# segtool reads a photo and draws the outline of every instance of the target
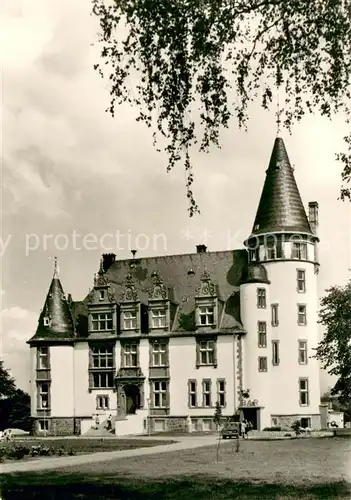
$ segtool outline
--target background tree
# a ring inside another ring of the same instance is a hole
[[[116,106],[122,103],[134,104],[139,111],[138,120],[145,122],[148,127],[154,126],[154,142],[162,137],[162,147],[168,155],[168,171],[179,161],[184,161],[190,216],[199,211],[193,195],[192,186],[194,178],[191,161],[192,147],[208,152],[211,145],[220,145],[219,134],[221,129],[228,126],[231,118],[235,119],[240,127],[246,127],[248,119],[248,105],[258,100],[265,109],[274,109],[281,124],[288,130],[307,113],[317,113],[327,117],[344,112],[348,123],[351,71],[351,0],[122,0],[92,0],[94,13],[100,21],[101,63],[94,66],[110,83],[111,102],[108,111],[114,116]],[[336,157],[343,163],[341,199],[350,198],[350,190],[347,184],[351,176],[351,134],[345,138],[347,149]],[[280,89],[280,108],[277,108],[276,89]]]
[[[8,370],[4,367],[4,363],[0,359],[0,430],[3,430],[7,428],[19,428],[30,432],[32,423],[30,413],[30,396],[21,390],[17,388],[14,380],[11,376]]]
[[[351,403],[351,280],[345,287],[335,286],[326,290],[327,294],[321,301],[321,308],[319,314],[319,322],[324,326],[326,330],[322,340],[317,347],[315,357],[321,361],[322,365],[329,373],[338,377],[337,381],[331,392],[332,395],[337,395],[340,403],[349,407]]]

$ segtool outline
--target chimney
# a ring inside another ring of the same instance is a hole
[[[318,202],[314,201],[308,203],[309,213],[308,218],[311,229],[314,234],[317,234],[318,227],[319,223],[318,218],[318,208],[319,210]]]
[[[198,245],[196,246],[197,252],[198,253],[206,253],[207,249],[206,245],[201,244],[203,245]]]
[[[112,253],[107,253],[102,255],[103,260],[103,264],[102,262],[104,272],[108,272],[106,271],[115,263],[116,259],[116,255]]]

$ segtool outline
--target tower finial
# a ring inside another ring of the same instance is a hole
[[[277,88],[277,106],[276,117],[277,133],[277,137],[281,136],[280,135],[281,129],[281,112],[282,112],[280,108],[280,86],[282,82],[282,77],[280,68],[277,66],[276,82]]]
[[[54,272],[53,279],[58,279],[59,277],[59,271],[58,258],[56,257],[54,257]]]

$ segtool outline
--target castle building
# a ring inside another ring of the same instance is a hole
[[[312,352],[319,339],[317,319],[318,302],[317,283],[319,265],[317,251],[318,203],[309,202],[309,218],[305,212],[283,140],[276,138],[253,228],[245,243],[245,249],[209,253],[204,245],[197,245],[197,252],[192,254],[118,260],[114,254],[104,254],[92,289],[83,301],[75,302],[64,293],[56,267],[35,334],[29,341],[31,361],[31,410],[36,432],[51,435],[90,434],[93,414],[98,414],[101,428],[111,413],[113,431],[119,435],[187,428],[191,419],[192,430],[212,430],[216,403],[221,404],[223,417],[238,414],[251,421],[255,429],[276,426],[290,426],[295,419],[303,419],[303,425],[320,429],[320,367]]]

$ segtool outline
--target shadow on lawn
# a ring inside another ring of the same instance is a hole
[[[280,484],[233,482],[229,480],[207,477],[189,477],[181,479],[170,479],[166,481],[144,480],[137,478],[109,478],[109,481],[102,484],[93,481],[91,477],[75,477],[71,475],[55,475],[47,477],[41,483],[29,474],[23,475],[16,474],[2,477],[2,484],[0,492],[1,500],[89,500],[114,500],[118,499],[139,500],[187,500],[191,499],[200,500],[230,500],[234,498],[247,499],[281,499],[285,498],[314,499],[332,499],[350,498],[350,486],[343,482],[327,484],[286,485]]]

